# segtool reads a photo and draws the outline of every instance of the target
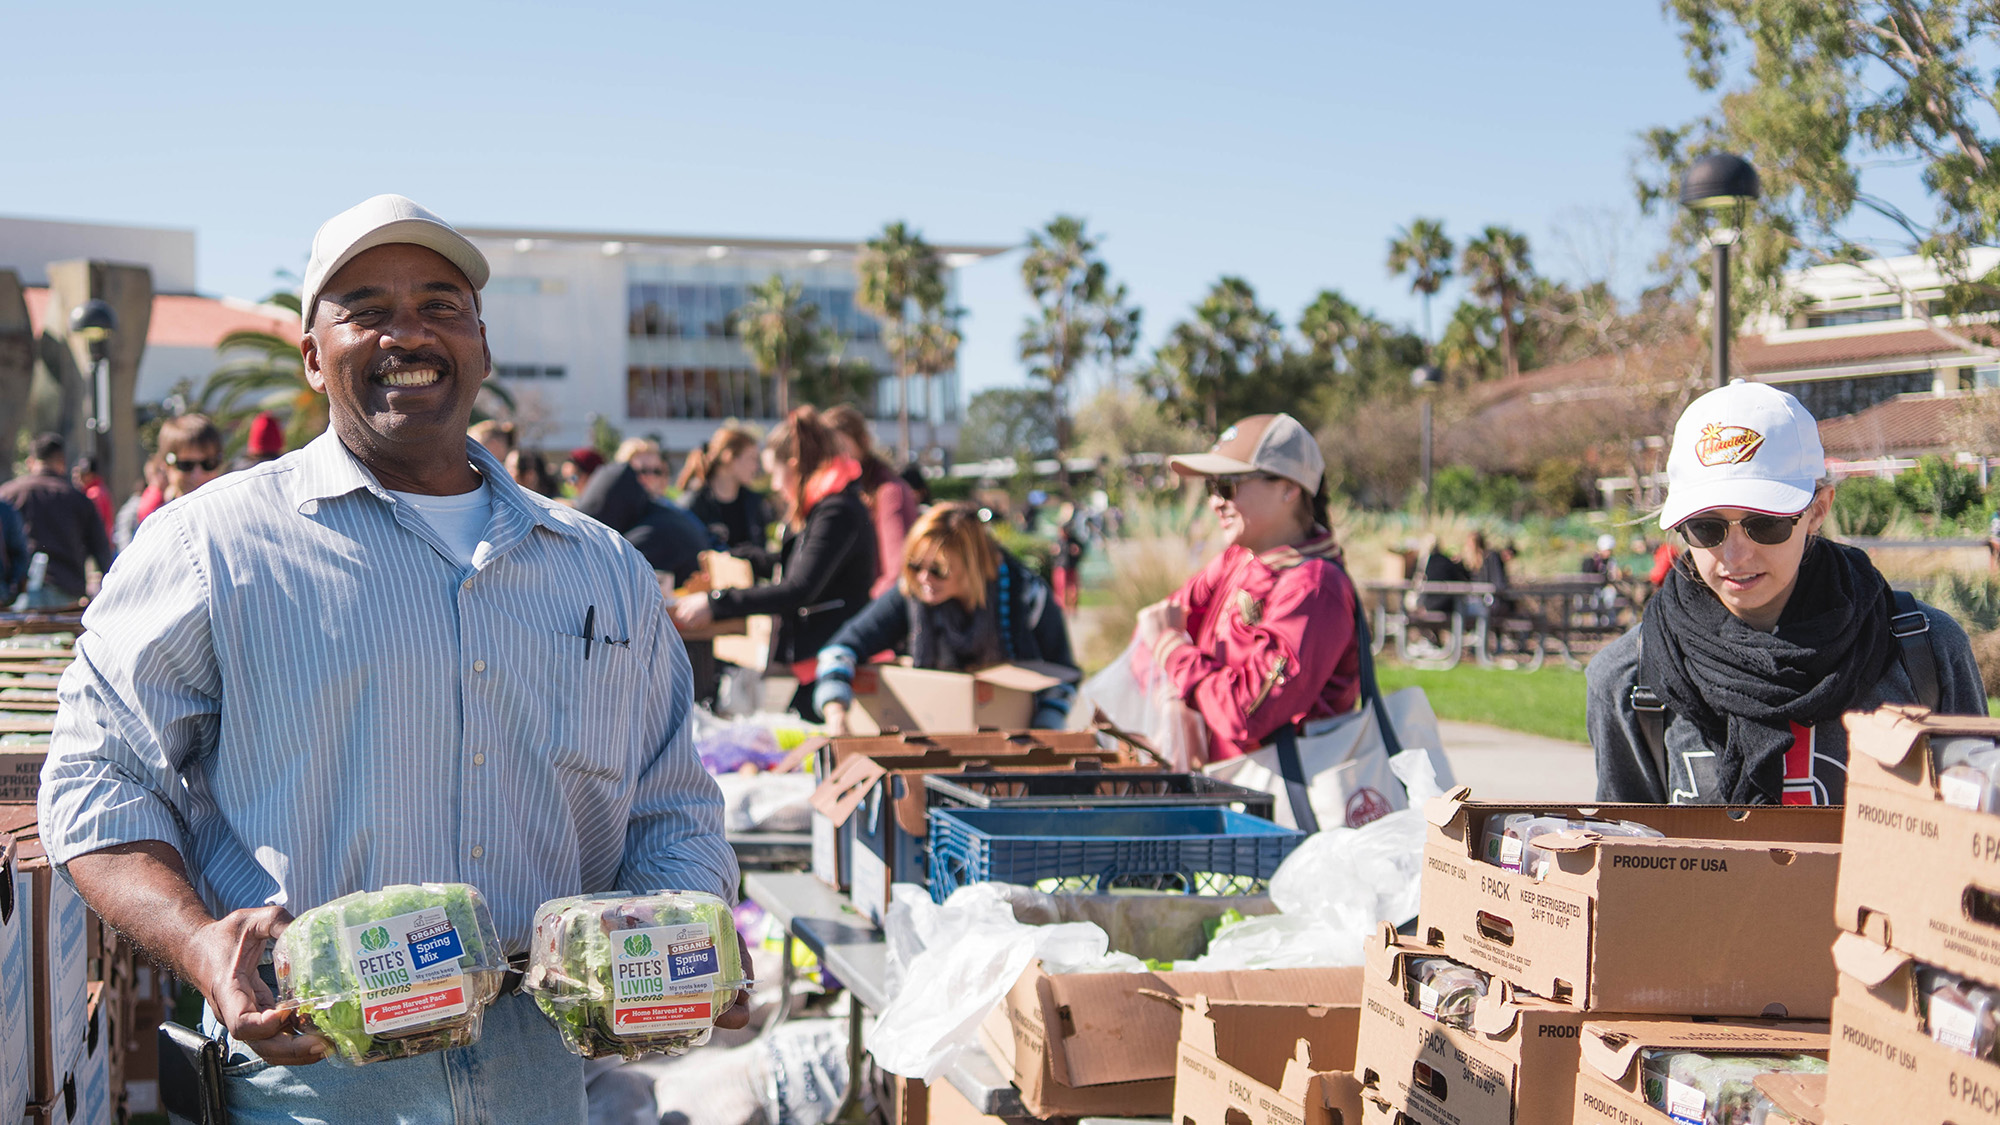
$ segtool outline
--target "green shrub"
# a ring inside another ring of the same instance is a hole
[[[1899,475],[1894,482],[1896,495],[1903,504],[1920,513],[1946,519],[1955,519],[1982,503],[1984,498],[1976,473],[1937,455],[1922,457],[1915,467]]]
[[[1436,510],[1478,515],[1487,514],[1517,519],[1528,501],[1526,490],[1518,478],[1507,474],[1482,474],[1466,465],[1448,465],[1436,471],[1433,478],[1432,501]]]
[[[986,526],[1003,548],[1045,579],[1051,577],[1054,552],[1054,546],[1048,540],[1021,530],[1009,522],[997,518]]]
[[[2000,577],[1984,574],[1968,574],[1956,571],[1947,571],[1938,575],[1928,586],[1914,591],[1925,601],[1949,614],[1973,635],[2000,629]]]
[[[1833,506],[1833,519],[1841,535],[1849,537],[1870,537],[1882,535],[1900,507],[1897,482],[1873,477],[1854,477],[1840,482],[1835,491]]]

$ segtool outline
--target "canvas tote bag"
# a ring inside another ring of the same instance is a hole
[[[1449,790],[1455,782],[1443,750],[1436,718],[1421,687],[1411,686],[1384,697],[1376,680],[1366,617],[1357,591],[1355,599],[1355,636],[1359,651],[1360,706],[1356,711],[1298,726],[1289,724],[1278,732],[1271,743],[1247,755],[1210,764],[1204,771],[1219,780],[1275,795],[1274,820],[1310,833],[1333,826],[1357,827],[1409,805],[1406,789],[1390,759],[1403,754],[1426,756],[1440,789]]]

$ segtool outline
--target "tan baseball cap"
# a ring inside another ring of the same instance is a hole
[[[1210,476],[1263,472],[1297,483],[1309,493],[1316,493],[1324,476],[1324,457],[1315,439],[1301,423],[1286,413],[1247,417],[1225,430],[1210,451],[1204,454],[1177,455],[1169,459],[1170,466],[1183,477]]]
[[[435,214],[405,196],[384,193],[371,198],[327,220],[316,233],[301,290],[302,327],[309,329],[321,289],[343,266],[367,250],[389,244],[413,244],[432,250],[460,269],[477,294],[489,280],[490,268],[486,258],[470,241]]]

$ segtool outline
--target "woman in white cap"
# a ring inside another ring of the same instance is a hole
[[[1210,761],[1238,756],[1258,747],[1284,726],[1352,711],[1359,693],[1354,587],[1342,569],[1328,522],[1323,456],[1311,433],[1287,414],[1248,417],[1225,431],[1210,453],[1172,457],[1170,464],[1181,476],[1203,478],[1227,544],[1223,552],[1169,599],[1141,611],[1136,636],[1147,655],[1208,727]]]
[[[1597,759],[1599,800],[1747,804],[1840,804],[1844,799],[1848,740],[1840,716],[1889,702],[1921,703],[1944,713],[1985,715],[1987,698],[1966,635],[1950,616],[1891,588],[1864,552],[1821,537],[1834,497],[1815,421],[1794,397],[1767,384],[1740,382],[1709,392],[1690,405],[1677,424],[1668,462],[1668,494],[1659,525],[1680,535],[1689,547],[1646,608],[1642,623],[1602,651],[1588,666],[1587,722]]]

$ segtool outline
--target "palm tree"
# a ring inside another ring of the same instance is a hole
[[[1477,238],[1467,241],[1459,266],[1469,280],[1473,293],[1498,312],[1501,353],[1506,376],[1512,378],[1519,375],[1518,333],[1514,314],[1532,278],[1529,244],[1525,235],[1502,226],[1487,226]]]
[[[937,445],[937,430],[935,384],[936,377],[954,369],[962,339],[959,325],[964,313],[963,308],[940,306],[921,309],[919,319],[906,328],[905,352],[911,371],[924,377],[924,409],[927,426],[927,447]]]
[[[1194,318],[1175,325],[1158,354],[1160,371],[1172,385],[1165,390],[1184,394],[1200,404],[1208,433],[1218,431],[1222,399],[1246,380],[1268,371],[1282,351],[1281,331],[1276,315],[1259,307],[1253,288],[1241,278],[1226,276],[1218,280],[1195,310]]]
[[[1351,353],[1371,327],[1368,315],[1337,291],[1323,289],[1301,313],[1298,328],[1313,355],[1332,362],[1334,371],[1345,369],[1351,357]]]
[[[1391,239],[1387,261],[1389,272],[1395,276],[1410,275],[1412,292],[1421,295],[1424,313],[1424,338],[1427,345],[1432,342],[1431,300],[1453,275],[1452,262],[1455,252],[1454,242],[1445,234],[1442,220],[1417,218]]]
[[[787,282],[775,272],[766,281],[750,286],[748,301],[735,312],[736,329],[760,375],[775,382],[777,415],[781,419],[789,413],[791,384],[796,374],[816,361],[822,345],[817,306],[803,299],[803,284]]]
[[[910,367],[904,355],[910,342],[904,331],[913,303],[924,309],[942,304],[945,293],[942,260],[934,248],[902,221],[888,222],[879,236],[867,242],[857,260],[858,304],[882,322],[883,332],[899,382],[899,440],[901,457],[907,462],[912,450],[909,409]]]
[[[1019,353],[1031,375],[1047,384],[1060,462],[1070,442],[1068,399],[1072,378],[1080,365],[1094,359],[1112,366],[1136,344],[1137,310],[1126,308],[1126,287],[1110,285],[1108,267],[1097,253],[1098,243],[1080,218],[1059,214],[1042,229],[1028,234],[1029,251],[1022,263],[1022,278],[1040,313],[1026,322],[1018,340]]]
[[[1484,379],[1498,360],[1498,348],[1495,341],[1497,316],[1492,309],[1469,301],[1462,301],[1455,309],[1436,348],[1437,360],[1445,369],[1471,381]]]

